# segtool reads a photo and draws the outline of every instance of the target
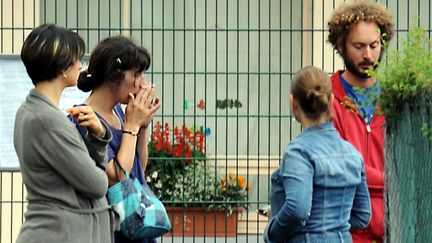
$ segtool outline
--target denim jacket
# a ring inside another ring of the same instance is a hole
[[[272,214],[264,233],[264,241],[269,242],[323,242],[352,242],[349,232],[350,228],[365,228],[369,223],[371,215],[370,198],[366,183],[366,179],[362,156],[351,144],[342,139],[331,123],[319,125],[307,128],[296,138],[287,145],[280,166],[272,175],[271,202]]]

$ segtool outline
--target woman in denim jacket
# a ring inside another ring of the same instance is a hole
[[[362,156],[351,144],[343,140],[330,122],[331,118],[330,106],[333,101],[331,90],[331,81],[326,73],[316,67],[306,67],[298,72],[292,81],[290,99],[294,116],[302,125],[304,129],[301,134],[287,145],[279,168],[272,174],[271,207],[271,216],[264,233],[264,241],[272,242],[352,242],[351,236],[349,232],[350,228],[365,228],[369,223],[371,215],[370,198],[366,183],[365,172]]]

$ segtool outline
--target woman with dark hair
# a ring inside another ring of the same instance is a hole
[[[157,96],[154,100],[155,88],[144,79],[144,72],[149,68],[151,60],[150,56],[146,49],[138,46],[130,39],[120,36],[107,38],[99,43],[92,52],[87,70],[81,73],[78,82],[78,87],[85,92],[92,91],[84,105],[91,106],[99,117],[107,123],[114,137],[108,147],[108,164],[107,173],[110,187],[119,181],[115,170],[114,157],[120,162],[123,168],[144,184],[146,183],[144,175],[148,157],[147,138],[148,127],[156,112],[161,105]],[[153,242],[153,239],[148,239],[132,241],[124,237],[122,233],[115,232],[115,242]],[[125,112],[121,109],[121,104],[126,104]],[[119,172],[120,180],[124,177]],[[83,128],[77,127],[83,133]]]
[[[27,193],[28,205],[24,221],[16,242],[20,243],[43,242],[73,242],[104,243],[113,241],[111,213],[105,196],[108,186],[105,170],[107,164],[107,146],[112,136],[104,123],[100,121],[90,107],[76,107],[68,110],[74,114],[79,126],[89,131],[84,136],[80,136],[73,124],[59,108],[59,102],[62,91],[67,87],[75,86],[82,66],[81,62],[85,49],[84,41],[75,32],[50,24],[44,24],[34,29],[25,40],[21,52],[21,57],[30,78],[35,86],[17,111],[14,130],[14,143],[20,164],[20,168]]]
[[[333,101],[331,90],[331,81],[326,73],[316,67],[306,67],[299,71],[292,80],[290,96],[292,111],[297,121],[301,123],[304,129],[299,136],[294,139],[287,145],[279,168],[272,174],[271,181],[272,185],[271,194],[271,217],[264,233],[264,241],[269,242],[287,242],[291,243],[304,242],[352,242],[349,228],[365,228],[369,223],[371,215],[371,208],[362,156],[352,145],[341,138],[331,122],[332,115],[330,108]]]

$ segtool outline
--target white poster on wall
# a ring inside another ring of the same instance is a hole
[[[30,89],[34,87],[19,56],[0,56],[0,168],[15,168],[20,167],[13,143],[13,135],[14,123],[16,112],[25,99]],[[65,89],[60,100],[60,108],[64,110],[76,104],[80,104],[86,99],[89,94],[82,92],[76,87],[70,87]]]

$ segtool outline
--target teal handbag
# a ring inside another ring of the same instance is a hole
[[[117,165],[125,175],[126,179],[117,183],[109,188],[107,196],[109,203],[115,211],[119,214],[120,222],[120,231],[128,238],[133,240],[147,238],[157,238],[168,232],[171,228],[171,224],[164,206],[160,200],[155,195],[147,184],[142,185],[137,178],[133,178],[121,165],[117,158],[114,158],[115,168],[117,178],[118,178]]]

